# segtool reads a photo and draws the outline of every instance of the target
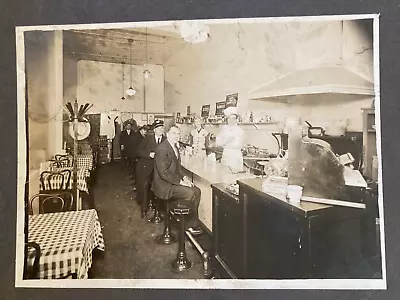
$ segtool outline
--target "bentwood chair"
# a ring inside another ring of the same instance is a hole
[[[73,194],[70,192],[64,191],[66,192],[61,192],[54,194],[39,193],[31,197],[29,202],[30,206],[29,214],[34,214],[34,201],[38,201],[38,213],[40,214],[44,213],[57,212],[71,211],[73,204]]]
[[[38,276],[39,270],[39,263],[41,254],[41,250],[39,245],[37,243],[33,242],[27,242],[26,244],[25,242],[24,255],[24,264],[23,279],[36,279],[40,276]],[[30,258],[33,257],[33,260]]]
[[[71,173],[72,175],[71,170],[65,169],[66,170],[56,171],[45,171],[41,173],[40,177],[41,187],[41,191],[64,191],[70,188]]]
[[[62,170],[55,172],[49,171],[45,171],[41,173],[40,179],[41,185],[40,193],[43,194],[60,195],[63,199],[67,207],[72,207],[73,203],[73,197],[68,195],[72,195],[72,191],[70,186],[71,174],[72,176],[71,170]],[[51,204],[46,204],[51,207],[50,210],[57,210],[58,205],[55,203]],[[39,207],[43,206],[41,205],[43,196],[39,202],[40,203]],[[51,202],[50,203],[54,202],[55,200]]]

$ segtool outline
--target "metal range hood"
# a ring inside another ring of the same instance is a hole
[[[341,66],[321,66],[308,69],[296,70],[278,78],[250,92],[248,97],[251,99],[277,98],[301,95],[334,94],[359,95],[374,95],[374,87],[372,82],[361,77],[357,74]]]

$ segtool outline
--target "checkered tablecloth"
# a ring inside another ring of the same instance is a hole
[[[93,155],[91,154],[79,154],[81,155],[77,155],[76,159],[78,168],[84,168],[88,170],[92,170],[93,168]]]
[[[62,178],[61,175],[57,176],[53,176],[49,183],[47,178],[50,174],[45,174],[43,178],[44,183],[44,187],[42,186],[42,182],[40,182],[40,190],[61,189],[68,189],[73,190],[73,180],[74,176],[72,167],[57,168],[51,167],[51,171],[59,172],[65,170],[71,170],[71,178],[68,187],[66,183],[66,180],[64,180],[64,185],[61,187]],[[80,191],[88,192],[88,184],[87,179],[90,175],[90,173],[87,169],[81,168],[77,172],[77,186]]]
[[[53,279],[62,278],[72,274],[77,274],[77,279],[84,279],[88,277],[88,271],[92,264],[92,251],[96,248],[102,251],[105,250],[104,238],[101,232],[101,226],[95,209],[87,210],[56,213],[52,213],[33,215],[29,217],[29,228],[28,241],[38,243],[41,249],[41,254],[39,263],[40,267],[39,276],[40,279]],[[34,255],[30,252],[29,259],[33,259]]]
[[[93,154],[89,153],[91,154],[79,154],[76,156],[77,162],[77,167],[80,168],[84,168],[88,170],[92,170],[93,168]],[[69,167],[73,165],[73,156],[68,154],[67,159],[61,160],[58,163],[60,167]],[[57,164],[53,161],[53,165]]]

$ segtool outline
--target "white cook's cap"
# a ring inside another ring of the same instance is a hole
[[[224,115],[227,117],[231,115],[235,115],[239,116],[240,115],[239,111],[237,107],[229,107],[224,110]]]

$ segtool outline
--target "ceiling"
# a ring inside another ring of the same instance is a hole
[[[186,44],[177,32],[174,27],[158,29],[151,28],[117,29],[79,30],[67,30],[63,31],[64,45],[64,55],[77,60],[87,60],[117,63],[130,63],[139,65],[144,64],[164,64],[169,58]],[[131,61],[130,58],[130,44],[129,39],[133,40],[132,44]]]

